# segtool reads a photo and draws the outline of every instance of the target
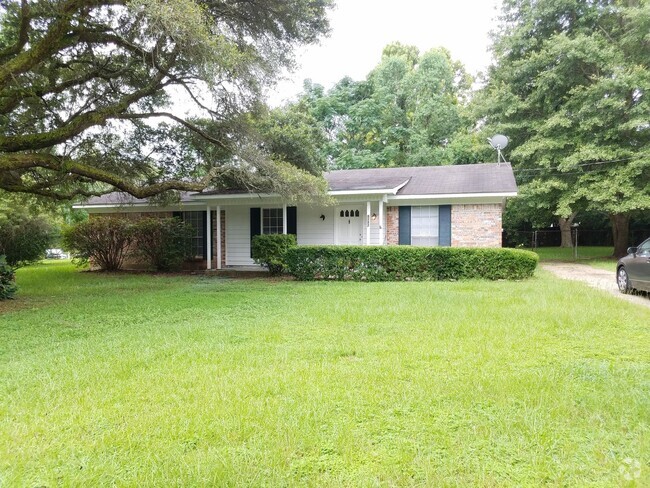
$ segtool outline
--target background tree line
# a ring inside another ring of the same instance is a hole
[[[332,168],[354,168],[472,163],[494,161],[496,156],[485,140],[495,133],[507,134],[511,141],[506,153],[512,163],[520,189],[520,197],[511,201],[505,226],[546,227],[553,222],[562,229],[562,245],[571,246],[571,225],[583,219],[597,224],[599,214],[610,220],[616,256],[625,255],[631,219],[650,225],[646,217],[650,206],[650,5],[645,0],[504,0],[498,30],[493,33],[493,63],[483,77],[481,89],[472,90],[472,80],[445,49],[434,49],[420,55],[416,48],[395,43],[387,46],[378,65],[361,82],[345,78],[328,91],[308,81],[298,102],[285,108],[289,111],[302,111],[315,119],[327,140],[321,150]]]

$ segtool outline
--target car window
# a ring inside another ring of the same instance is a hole
[[[649,253],[650,251],[650,239],[645,241],[638,247],[637,252],[638,253]]]

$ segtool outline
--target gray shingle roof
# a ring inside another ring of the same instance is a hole
[[[510,163],[491,163],[485,164],[459,165],[342,170],[332,171],[324,174],[331,191],[350,191],[393,190],[403,184],[397,195],[438,195],[484,193],[513,193],[518,190]],[[126,194],[114,192],[103,196],[90,198],[85,204],[90,206],[146,204],[147,199],[136,199]],[[185,203],[200,200],[202,195],[236,194],[246,193],[229,190],[224,192],[181,193],[181,202]]]
[[[498,164],[485,164],[394,168],[382,168],[333,171],[325,174],[331,190],[340,191],[348,191],[374,189],[392,189],[407,181],[405,185],[398,191],[397,195],[426,195],[480,193],[505,193],[516,192],[517,188],[512,169],[510,164],[504,163]]]

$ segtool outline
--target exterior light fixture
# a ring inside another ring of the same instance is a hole
[[[325,216],[326,215],[322,214],[320,215],[320,219],[324,221],[325,220]]]
[[[374,212],[371,217],[371,219],[374,223],[375,220],[376,222],[377,216]]]

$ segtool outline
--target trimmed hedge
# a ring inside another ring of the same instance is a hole
[[[297,245],[296,236],[292,234],[271,234],[269,235],[258,235],[253,237],[252,244],[252,256],[256,263],[266,266],[272,276],[282,273],[286,268],[285,256],[287,251]]]
[[[288,272],[300,280],[400,281],[421,280],[459,280],[476,278],[490,280],[517,280],[531,277],[538,263],[538,256],[533,252],[513,249],[497,248],[469,248],[394,246],[298,246],[288,250],[285,255]]]

